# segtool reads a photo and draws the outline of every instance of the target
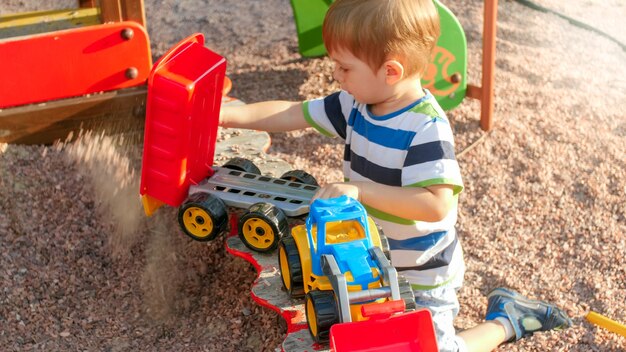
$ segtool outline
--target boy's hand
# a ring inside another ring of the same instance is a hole
[[[229,107],[222,107],[220,110],[218,125],[218,126],[222,126],[224,125],[225,117],[228,113],[229,109]]]
[[[313,199],[321,198],[324,199],[333,198],[345,195],[349,196],[361,202],[360,195],[360,190],[358,182],[337,182],[328,184],[318,190]]]

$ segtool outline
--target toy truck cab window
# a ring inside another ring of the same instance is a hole
[[[363,228],[359,222],[354,220],[347,220],[343,221],[339,221],[331,222],[327,224],[326,235],[326,243],[329,245],[338,244],[366,238],[365,237],[365,233]]]

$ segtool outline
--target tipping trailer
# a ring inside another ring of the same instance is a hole
[[[228,206],[247,209],[245,213],[239,220],[239,235],[246,246],[256,251],[265,252],[273,250],[282,236],[287,235],[289,229],[288,218],[307,214],[310,201],[319,187],[312,176],[301,170],[291,170],[277,178],[262,175],[259,169],[249,159],[235,158],[220,166],[213,165],[220,109],[225,78],[226,59],[205,47],[203,34],[195,34],[180,42],[166,53],[154,66],[148,78],[148,91],[140,192],[145,211],[148,217],[164,204],[179,208],[178,221],[184,233],[196,240],[203,241],[211,240],[228,228]]]

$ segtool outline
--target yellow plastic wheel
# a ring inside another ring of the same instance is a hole
[[[317,320],[315,312],[315,308],[311,299],[307,299],[309,300],[306,300],[306,305],[305,310],[307,314],[306,316],[310,332],[313,338],[317,341],[319,335],[317,323]]]
[[[178,220],[181,227],[185,234],[194,239],[200,241],[208,241],[213,239],[220,233],[226,229],[228,224],[228,216],[226,207],[222,200],[209,194],[196,193],[188,198],[188,200],[180,207],[178,215]]]
[[[295,241],[293,237],[287,236],[280,241],[278,258],[280,271],[283,285],[291,297],[302,297],[304,294],[304,287],[303,280],[302,265],[300,261],[300,256]]]
[[[204,209],[197,207],[189,207],[184,211],[183,220],[183,225],[186,230],[195,237],[200,238],[206,238],[213,230],[214,225],[212,220],[210,216]]]
[[[331,290],[312,290],[306,295],[305,302],[305,313],[308,323],[309,331],[316,343],[323,343],[328,341],[331,326],[339,322],[339,312],[338,310],[334,292]]]
[[[290,270],[289,269],[289,265],[286,252],[284,246],[279,246],[279,266],[281,274],[282,281],[284,286],[287,291],[291,291],[292,286]]]
[[[283,211],[270,203],[264,203],[254,203],[248,210],[239,220],[239,236],[243,243],[249,248],[258,252],[268,252],[274,250],[278,245],[280,239],[288,234],[288,223],[287,218]]]
[[[267,251],[270,246],[276,241],[276,234],[273,230],[271,225],[263,218],[251,217],[242,223],[242,234],[245,238],[245,241],[259,251]]]

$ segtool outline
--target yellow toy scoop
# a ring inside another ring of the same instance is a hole
[[[610,331],[621,335],[626,337],[626,326],[616,321],[610,319],[602,315],[592,311],[587,314],[586,319],[591,323],[604,328]]]

